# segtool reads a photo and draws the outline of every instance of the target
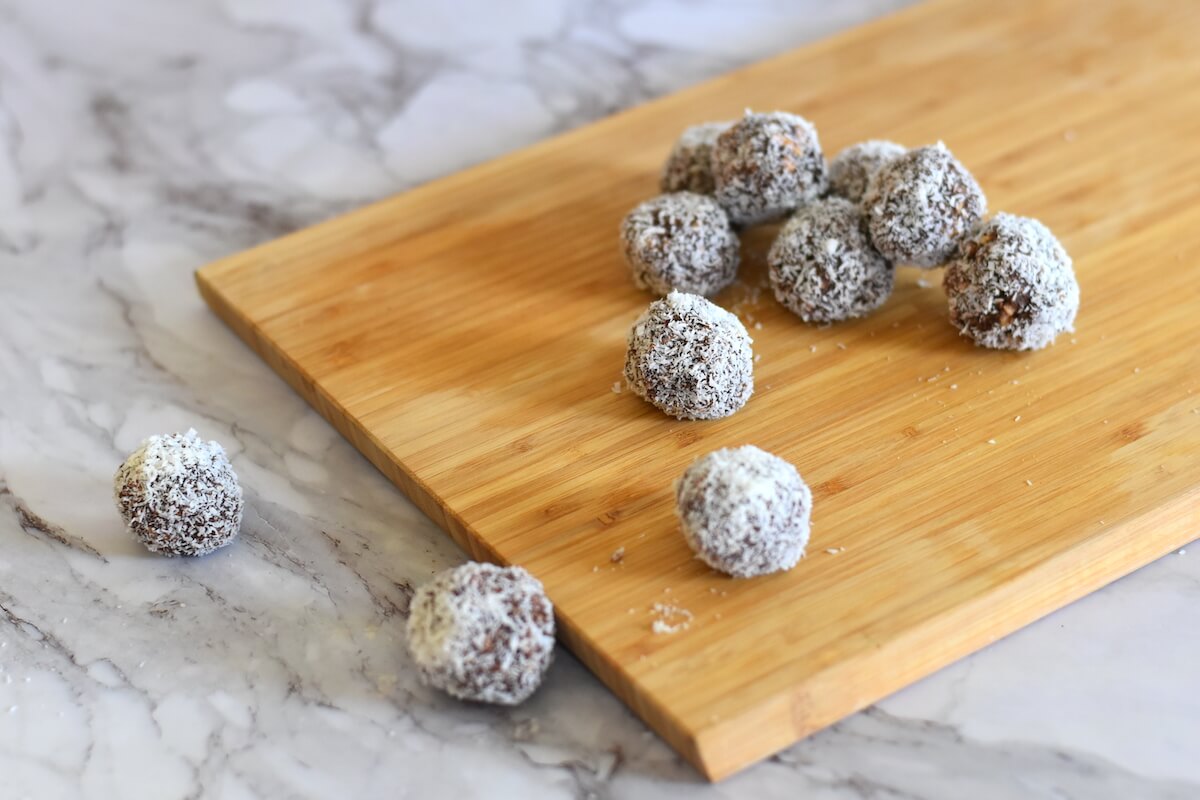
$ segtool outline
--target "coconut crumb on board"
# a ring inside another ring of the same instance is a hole
[[[993,438],[988,440],[987,439],[987,444],[992,445],[993,445],[997,444],[997,440]]]
[[[846,548],[844,546],[840,547],[836,547],[826,548],[826,553],[832,555],[836,555],[844,552]]]
[[[622,385],[620,381],[616,381],[612,384],[611,389],[612,393],[616,394],[620,394],[622,391]]]
[[[919,288],[926,289],[932,286],[931,282],[923,278],[921,278],[916,280],[916,284]]]
[[[688,629],[693,618],[693,613],[684,608],[668,603],[654,603],[651,613],[657,617],[652,621],[651,630],[658,635],[668,635],[677,633]]]
[[[1025,482],[1027,486],[1033,486],[1033,484],[1032,480],[1028,479],[1026,479]]]
[[[613,563],[620,563],[623,561],[625,554],[625,547],[620,545],[611,555],[609,560]]]

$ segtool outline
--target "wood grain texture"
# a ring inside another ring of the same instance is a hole
[[[1182,0],[986,4],[953,0],[931,3],[647,105],[206,267],[197,274],[203,296],[224,320],[473,557],[524,565],[542,579],[558,610],[563,641],[625,702],[711,779],[726,776],[1179,546],[1200,531],[1200,144],[1200,5]],[[681,127],[734,116],[744,107],[792,109],[816,121],[828,154],[863,138],[890,138],[912,145],[943,139],[982,181],[993,209],[1040,217],[1074,255],[1083,296],[1077,334],[1034,354],[986,352],[960,339],[947,322],[939,272],[902,271],[892,300],[868,319],[818,330],[799,322],[759,291],[769,230],[748,237],[742,281],[718,299],[747,319],[755,340],[757,393],[739,414],[717,422],[675,422],[612,384],[620,378],[626,330],[650,298],[633,288],[617,249],[617,222],[632,205],[654,193],[660,162]],[[690,461],[712,449],[751,442],[795,462],[815,491],[814,534],[808,557],[789,574],[744,581],[722,578],[691,557],[673,518],[671,484]],[[691,626],[675,635],[653,635],[651,607],[664,601],[690,611]]]

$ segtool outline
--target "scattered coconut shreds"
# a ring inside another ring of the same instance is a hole
[[[674,634],[688,629],[693,618],[693,614],[688,610],[669,603],[654,603],[651,613],[656,617],[653,621],[651,626],[652,632],[659,635],[668,634]]]
[[[761,354],[756,354],[754,357],[754,362],[756,363],[760,362],[761,358]]]
[[[615,394],[620,394],[622,391],[622,385],[620,381],[617,381],[612,384],[611,391]]]
[[[844,552],[846,548],[844,546],[841,547],[826,548],[826,553],[832,555],[836,555]]]
[[[1140,368],[1138,367],[1136,367],[1131,371],[1135,374],[1140,373]]]
[[[817,351],[817,346],[817,344],[810,345],[810,353],[816,353]]]
[[[956,390],[958,389],[958,385],[956,384],[951,384],[949,388],[952,390]]]
[[[757,321],[755,321],[753,327],[757,330],[762,330],[763,326],[761,322]]]
[[[838,341],[837,346],[837,347],[842,350],[846,350],[847,346],[843,343]]]
[[[1013,422],[1020,422],[1021,418],[1022,418],[1021,415],[1017,415],[1013,417]]]
[[[916,284],[918,287],[924,289],[929,288],[933,285],[927,280],[922,278],[916,280]]]
[[[1182,556],[1186,554],[1186,548],[1182,548],[1178,551],[1178,555]]]
[[[1009,382],[1013,385],[1020,385],[1020,381],[1016,379],[1014,379]]]
[[[619,563],[623,561],[625,554],[625,546],[620,546],[610,555],[610,561],[613,563]]]
[[[986,440],[989,445],[993,445],[997,444],[997,440],[993,438],[993,439]]]
[[[513,730],[513,735],[516,740],[521,741],[526,741],[530,739],[540,731],[540,724],[536,718],[529,718],[515,723]]]
[[[599,566],[593,566],[592,571],[594,573],[599,572],[600,569]]]
[[[1028,479],[1027,478],[1025,482],[1027,486],[1033,486],[1033,484],[1032,480]]]

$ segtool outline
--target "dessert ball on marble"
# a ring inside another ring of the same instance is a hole
[[[986,199],[977,181],[942,143],[910,150],[880,167],[870,179],[862,201],[874,245],[882,255],[895,263],[931,267],[945,263],[952,255],[959,240],[969,232],[986,213]]]
[[[407,625],[408,647],[425,683],[460,699],[513,706],[524,701],[537,689],[553,658],[555,628],[553,608],[540,582],[520,567],[499,567],[491,564],[470,562],[441,573],[414,593]]]
[[[166,556],[202,556],[230,543],[239,532],[243,511],[243,494],[236,475],[221,445],[214,441],[203,441],[194,429],[184,433],[150,437],[120,465],[114,480],[114,493],[117,507],[129,530],[150,550]]]
[[[871,244],[864,217],[857,205],[841,197],[832,196],[801,207],[783,227],[768,253],[768,276],[775,296],[779,302],[806,322],[826,323],[864,316],[884,303],[893,289],[894,268]]]
[[[879,168],[905,153],[907,148],[894,142],[883,140],[868,140],[848,147],[841,151],[830,161],[828,169],[829,181],[829,188],[832,193],[857,203],[861,200],[870,179]]]
[[[745,404],[753,392],[753,365],[752,340],[737,317],[698,295],[673,292],[656,301],[639,317],[629,333],[624,375],[632,391],[668,415],[681,419],[715,419],[731,415]]]
[[[702,194],[712,194],[715,189],[711,166],[711,151],[717,137],[733,123],[726,121],[703,123],[686,128],[674,145],[663,168],[659,184],[663,193],[686,191]]]
[[[739,225],[752,225],[779,219],[803,204],[823,194],[827,187],[826,165],[815,127],[803,117],[785,112],[758,113],[749,112],[717,137],[711,153],[715,197],[728,213],[732,222]]]
[[[1080,292],[1069,255],[1048,228],[1037,220],[1001,212],[980,226],[959,245],[955,259],[948,264],[943,281],[949,304],[949,319],[961,334],[988,348],[1014,350],[1035,350],[1051,344],[1060,333],[1072,331],[1080,300]]]
[[[811,493],[792,463],[748,444],[738,448],[717,450],[699,459],[686,470],[676,487],[677,509],[685,539],[698,557],[714,569],[736,577],[752,577],[791,569],[803,555],[810,533]]]
[[[659,196],[638,205],[623,220],[620,231],[622,248],[637,286],[663,296],[673,290],[703,295],[712,295],[727,287],[737,276],[740,244],[724,210],[710,197],[690,192],[677,192]]]

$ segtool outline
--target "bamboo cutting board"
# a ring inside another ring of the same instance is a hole
[[[524,565],[543,581],[558,610],[562,640],[623,700],[710,779],[724,777],[1185,543],[1200,531],[1200,161],[1200,5],[1186,0],[986,3],[934,2],[746,69],[208,266],[198,273],[199,288],[213,309],[328,420],[475,558]],[[716,422],[674,422],[627,392],[616,393],[628,327],[651,298],[633,288],[617,248],[617,222],[632,205],[656,192],[657,170],[676,134],[687,124],[736,116],[745,107],[794,110],[815,120],[828,154],[862,138],[890,138],[912,145],[943,139],[980,179],[993,208],[1042,218],[1074,255],[1084,298],[1076,335],[1033,355],[974,349],[948,326],[939,273],[902,270],[893,299],[868,319],[821,329],[805,326],[760,290],[770,230],[751,235],[741,282],[718,300],[742,315],[755,339],[757,393],[738,415]],[[815,492],[814,532],[808,557],[787,574],[741,582],[721,577],[691,557],[673,517],[672,482],[692,460],[714,448],[753,443],[795,462]],[[675,634],[653,634],[653,620],[690,624]]]

